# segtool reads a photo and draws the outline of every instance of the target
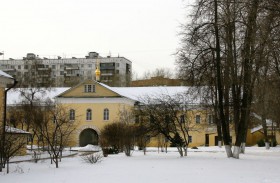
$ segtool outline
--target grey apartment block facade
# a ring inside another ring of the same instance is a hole
[[[36,81],[37,85],[49,85],[57,87],[69,86],[73,86],[78,83],[86,79],[95,79],[95,71],[98,63],[101,73],[101,82],[102,82],[111,86],[127,86],[130,84],[131,76],[132,62],[124,57],[101,57],[98,53],[94,52],[90,52],[85,58],[63,58],[59,57],[56,59],[41,58],[32,53],[28,53],[27,56],[22,59],[18,59],[0,60],[0,69],[9,74],[18,80],[24,86],[31,86]]]

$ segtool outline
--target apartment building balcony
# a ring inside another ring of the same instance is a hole
[[[79,66],[77,65],[65,65],[64,70],[79,70]]]
[[[65,73],[65,75],[63,76],[68,77],[75,77],[79,76],[79,74],[69,73]]]
[[[49,68],[41,67],[36,69],[39,71],[47,71],[51,69]]]
[[[101,76],[113,76],[115,74],[111,73],[101,73]]]
[[[100,65],[100,70],[114,70],[115,69],[115,65]]]

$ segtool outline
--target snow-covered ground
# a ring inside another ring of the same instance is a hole
[[[13,163],[10,166],[11,174],[0,173],[0,183],[29,183],[33,182],[48,183],[80,183],[84,182],[109,183],[165,183],[175,182],[208,183],[280,183],[280,146],[267,150],[257,147],[250,147],[246,148],[246,154],[240,156],[240,159],[227,158],[223,148],[213,147],[200,147],[196,150],[190,149],[187,157],[180,158],[178,152],[174,149],[169,148],[168,153],[158,152],[157,148],[149,148],[145,156],[142,151],[134,151],[131,157],[127,157],[122,153],[115,155],[110,155],[97,164],[91,164],[85,163],[79,155],[62,159],[57,170],[53,164],[51,165],[49,160],[43,160],[36,163],[31,162]],[[17,160],[22,159],[17,157]]]

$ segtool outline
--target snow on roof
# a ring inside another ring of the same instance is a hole
[[[198,104],[202,102],[201,95],[197,92],[190,92],[190,91],[195,88],[191,87],[181,86],[164,86],[142,87],[111,87],[105,84],[101,83],[98,83],[102,86],[122,96],[130,99],[136,101],[140,101],[144,98],[148,96],[149,97],[157,97],[161,96],[166,95],[173,97],[175,97],[175,95],[181,94],[185,94],[184,101],[185,102],[189,104]],[[61,94],[67,90],[71,88],[68,87],[64,87],[66,88],[53,88],[50,90],[46,90],[42,93],[38,92],[35,97],[40,98],[46,99],[48,98],[53,100],[55,97]],[[7,99],[7,104],[10,105],[16,104],[20,103],[23,98],[20,93],[20,89],[15,89],[17,90],[12,90],[8,92]]]
[[[41,90],[44,92],[38,92],[35,94],[35,98],[38,99],[49,99],[53,100],[55,96],[60,95],[58,94],[62,93],[68,89],[70,88],[66,87],[64,88],[52,88],[49,90],[45,89]],[[16,89],[14,90],[10,90],[7,94],[7,105],[19,104],[22,100],[24,97],[22,96],[20,91],[24,89]],[[27,88],[23,90],[27,91],[25,92],[29,92],[32,90]]]
[[[98,83],[105,87],[115,92],[124,97],[129,98],[136,101],[140,101],[140,103],[144,96],[144,98],[148,96],[151,97],[157,97],[161,96],[166,95],[173,97],[180,94],[185,94],[187,97],[187,103],[201,103],[202,99],[201,99],[200,95],[196,95],[190,91],[195,88],[193,87],[179,86],[162,86],[142,87],[111,87],[106,85],[102,83]]]
[[[6,126],[5,129],[6,132],[9,133],[24,134],[30,134],[30,133],[24,130],[23,130],[9,126]]]
[[[251,129],[251,133],[253,133],[262,129],[264,127],[261,125],[258,126]]]
[[[253,133],[262,129],[264,127],[261,125],[259,125],[251,129],[251,133]],[[272,126],[272,124],[273,124],[271,119],[266,119],[266,125],[270,127]],[[261,116],[257,115],[256,113],[252,113],[252,116],[259,120],[262,120]],[[275,124],[273,125],[275,126],[277,125]]]
[[[2,76],[13,79],[13,77],[6,73],[1,70],[0,71],[0,76]]]

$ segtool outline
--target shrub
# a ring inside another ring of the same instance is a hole
[[[264,139],[259,140],[257,143],[259,148],[260,147],[264,147],[265,146],[265,142]]]
[[[130,150],[131,152],[131,147],[133,147],[134,143],[135,130],[134,126],[128,124],[117,122],[118,123],[114,123],[105,125],[105,126],[101,132],[100,144],[103,150],[103,152],[105,156],[109,154],[116,154],[120,151],[124,150],[126,155],[129,156],[131,155]]]
[[[172,147],[183,146],[184,142],[183,144],[183,140],[178,133],[176,133],[173,139],[173,141],[171,141],[170,147]]]
[[[87,163],[94,164],[100,162],[101,162],[103,157],[101,153],[93,153],[89,154],[85,154],[81,155],[81,158]]]

